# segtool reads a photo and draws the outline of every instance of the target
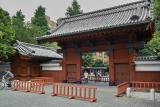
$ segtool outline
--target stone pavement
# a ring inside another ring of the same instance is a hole
[[[11,91],[10,89],[0,90],[0,107],[160,107],[160,102],[155,101],[145,100],[141,98],[136,98],[118,97],[114,97],[115,89],[115,87],[109,87],[107,83],[90,83],[91,85],[95,84],[97,87],[97,99],[98,99],[96,103],[91,103],[87,101],[78,100],[74,99],[70,99],[61,97],[53,97],[51,96],[52,88],[51,86],[48,86],[44,89],[46,90],[46,94],[41,94],[43,95],[32,93],[27,93],[15,91]]]
[[[132,97],[139,98],[147,100],[150,100],[150,92],[148,91],[143,92],[139,91],[139,92],[132,91],[131,94]],[[158,102],[160,102],[160,93],[159,92],[157,93],[156,91],[155,96],[155,100]]]

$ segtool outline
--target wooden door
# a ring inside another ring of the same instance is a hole
[[[125,64],[121,63],[123,64],[115,64],[115,69],[116,75],[115,73],[116,77],[116,85],[117,85],[124,82],[129,81],[129,64]]]
[[[75,64],[67,64],[67,78],[68,82],[76,82],[77,80],[77,74],[76,69],[77,71],[77,65]]]

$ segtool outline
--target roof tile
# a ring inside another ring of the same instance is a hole
[[[81,33],[90,31],[101,30],[105,29],[118,27],[131,25],[136,24],[148,23],[151,21],[150,14],[150,7],[147,6],[146,0],[142,0],[137,2],[126,4],[119,6],[114,7],[100,10],[92,12],[86,13],[80,15],[64,18],[60,19],[60,23],[58,27],[52,31],[50,35],[46,35],[38,38],[38,40],[60,36],[65,36],[73,34]],[[139,17],[137,20],[131,20],[131,18],[134,14],[135,15]]]
[[[139,56],[135,58],[134,61],[160,61],[160,58],[156,56]]]
[[[35,57],[33,56],[38,57],[44,57],[54,59],[54,58],[57,59],[62,59],[62,56],[60,54],[56,53],[56,51],[46,47],[38,45],[31,44],[18,41],[14,44],[14,46],[21,55],[30,56]]]

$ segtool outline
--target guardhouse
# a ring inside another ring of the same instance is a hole
[[[15,77],[15,79],[25,80],[29,80],[35,77],[39,76],[43,76],[44,74],[43,70],[41,66],[42,63],[46,63],[52,60],[62,60],[63,57],[54,50],[43,46],[31,44],[30,43],[26,43],[18,41],[15,42],[14,46],[17,51],[17,54],[11,58],[11,69]],[[55,72],[50,73],[53,75],[54,73]]]

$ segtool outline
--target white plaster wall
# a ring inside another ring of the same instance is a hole
[[[41,67],[42,65],[42,70],[46,70],[55,71],[61,71],[62,69],[62,65],[61,67],[59,63],[53,63],[51,64],[40,64]]]
[[[155,71],[160,72],[160,62],[156,61],[144,61],[146,62],[142,61],[135,61],[135,70],[138,71]]]
[[[48,70],[57,71],[61,71],[62,69],[62,67],[60,66],[56,67],[52,66],[42,66],[42,70]]]

